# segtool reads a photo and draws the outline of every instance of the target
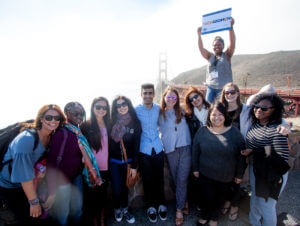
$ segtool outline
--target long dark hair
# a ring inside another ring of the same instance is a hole
[[[192,104],[189,99],[189,95],[192,93],[197,93],[202,99],[202,107],[206,108],[204,109],[209,109],[210,105],[205,99],[205,98],[202,92],[197,88],[193,86],[190,86],[185,95],[184,100],[184,104],[185,116],[187,119],[191,119],[193,114],[194,114],[194,108]]]
[[[263,93],[256,96],[253,101],[253,105],[252,105],[250,110],[249,117],[251,117],[253,122],[259,122],[259,120],[255,117],[254,110],[255,105],[259,103],[260,101],[264,100],[268,100],[273,106],[274,110],[272,114],[270,116],[268,125],[269,124],[281,124],[282,122],[282,118],[284,111],[284,103],[282,99],[275,93]]]
[[[118,119],[117,102],[117,101],[121,99],[128,103],[128,112],[130,115],[133,122],[138,124],[139,126],[140,124],[140,122],[137,116],[134,108],[130,99],[124,96],[120,96],[120,95],[116,97],[115,98],[112,103],[111,120],[111,127],[114,126]]]
[[[102,149],[101,137],[102,137],[101,131],[98,125],[98,122],[95,114],[94,111],[95,104],[100,101],[104,101],[106,103],[107,107],[106,115],[103,117],[103,121],[107,130],[110,126],[110,108],[108,100],[104,97],[98,97],[93,100],[91,107],[91,117],[84,123],[80,127],[82,132],[87,139],[90,145],[96,152],[96,153],[101,149]]]
[[[166,112],[166,107],[165,96],[166,96],[168,92],[174,92],[177,97],[177,100],[175,105],[174,106],[175,114],[176,118],[176,122],[178,125],[181,121],[182,115],[182,113],[180,105],[180,99],[179,94],[177,90],[171,87],[167,87],[164,92],[161,99],[160,112],[163,116],[165,120],[166,119],[165,110]]]

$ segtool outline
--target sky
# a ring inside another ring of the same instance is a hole
[[[63,108],[67,102],[76,101],[81,102],[89,113],[92,100],[96,97],[105,95],[110,101],[118,94],[127,95],[135,105],[141,103],[140,92],[140,84],[147,82],[157,83],[158,72],[159,52],[167,52],[168,79],[172,79],[180,73],[203,66],[207,63],[200,55],[197,44],[197,28],[202,22],[202,15],[227,8],[232,8],[232,15],[235,19],[236,47],[235,54],[253,54],[266,53],[282,50],[300,50],[300,21],[299,17],[300,1],[296,0],[254,0],[250,1],[228,0],[83,0],[0,0],[0,74],[2,79],[0,91],[2,106],[0,113],[0,128],[6,125],[35,117],[39,108],[46,104],[55,103]],[[211,46],[213,38],[218,34],[225,39],[225,47],[228,42],[228,31],[203,36],[204,45],[208,50],[212,50]]]

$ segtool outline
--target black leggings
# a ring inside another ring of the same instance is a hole
[[[199,177],[200,192],[200,196],[202,211],[201,218],[204,220],[210,220],[217,221],[220,214],[219,209],[223,206],[225,201],[228,197],[228,193],[230,185],[230,182],[228,183],[221,182],[213,180],[204,176],[204,175],[200,174]]]

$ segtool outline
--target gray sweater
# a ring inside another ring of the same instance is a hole
[[[221,182],[228,182],[233,181],[234,178],[242,178],[246,167],[245,157],[240,154],[240,151],[245,149],[245,142],[243,137],[239,131],[236,127],[232,126],[229,130],[222,134],[215,134],[211,133],[207,127],[203,127],[199,129],[195,136],[193,141],[192,154],[192,166],[193,172],[198,171],[203,175],[211,179]]]

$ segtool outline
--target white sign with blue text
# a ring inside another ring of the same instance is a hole
[[[226,30],[230,30],[231,28],[231,23],[230,21],[231,17],[231,13],[232,9],[231,8],[227,8],[229,9],[226,9],[211,13],[203,15],[202,22],[202,34],[206,34],[221,31]]]

